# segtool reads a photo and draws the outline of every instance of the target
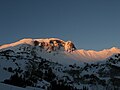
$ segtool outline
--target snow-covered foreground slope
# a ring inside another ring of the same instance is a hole
[[[30,87],[24,88],[15,86],[2,83],[0,83],[0,90],[45,90],[43,89]]]
[[[103,61],[90,63],[76,64],[63,65],[58,63],[53,62],[49,60],[45,59],[41,57],[34,56],[34,54],[26,57],[28,57],[29,58],[25,58],[25,54],[21,53],[23,54],[21,56],[17,55],[12,56],[11,51],[7,51],[8,52],[1,52],[0,55],[0,82],[17,86],[21,87],[25,87],[24,88],[20,88],[17,90],[22,89],[28,89],[28,87],[37,88],[45,90],[94,90],[114,90],[116,87],[119,90],[119,85],[120,81],[119,76],[120,78],[120,54],[117,54],[108,59],[109,60]],[[5,87],[8,88],[8,90],[12,87]],[[12,89],[14,90],[13,86]]]

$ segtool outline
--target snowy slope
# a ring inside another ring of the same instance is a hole
[[[87,50],[76,50],[71,53],[66,53],[71,57],[72,57],[77,60],[82,61],[83,61],[83,60],[87,62],[94,61],[99,61],[104,60],[109,57],[113,55],[114,54],[120,53],[120,49],[119,48],[113,47],[114,48],[106,49],[105,49],[101,51]]]
[[[116,88],[120,89],[120,86],[117,84],[120,83],[119,76],[120,78],[120,54],[115,54],[120,52],[120,49],[114,47],[110,49],[106,49],[101,51],[85,50],[76,50],[75,45],[70,41],[65,41],[55,38],[50,38],[46,39],[23,39],[17,42],[5,45],[0,46],[0,81],[2,84],[0,84],[1,88],[0,90],[5,87],[11,90],[11,86],[7,85],[7,86],[3,84],[3,83],[14,85],[12,88],[13,90],[17,88],[16,86],[23,87],[18,89],[25,90],[27,89],[30,90],[37,90],[37,88],[45,90],[89,90],[108,90],[111,88],[113,90]]]
[[[45,90],[43,89],[30,87],[24,88],[15,86],[2,83],[0,83],[0,90]]]

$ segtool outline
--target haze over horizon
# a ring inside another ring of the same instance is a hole
[[[22,0],[18,1],[14,0],[0,0],[0,40],[1,38],[0,43],[1,44],[11,43],[19,40],[25,38],[49,38],[53,37],[61,39],[67,41],[67,40],[71,40],[75,45],[78,49],[86,49],[101,50],[107,48],[116,47],[120,47],[120,42],[119,38],[120,28],[120,1],[118,0],[112,1],[114,0],[102,0],[98,1],[94,0],[74,0],[76,1],[68,0],[50,0],[52,1],[46,0],[47,1],[41,0]]]

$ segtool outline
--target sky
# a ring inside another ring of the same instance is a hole
[[[116,47],[120,47],[120,0],[0,0],[0,45],[17,41],[24,38],[50,38],[52,37],[61,39],[67,41],[67,40],[71,40],[75,45],[78,49],[84,49],[88,50],[90,49],[97,50],[101,50],[107,48]]]

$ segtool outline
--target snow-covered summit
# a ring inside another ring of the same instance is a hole
[[[0,49],[12,47],[22,44],[28,44],[34,46],[39,46],[48,51],[51,51],[61,50],[65,51],[63,50],[70,52],[75,50],[76,49],[74,45],[71,41],[64,41],[60,39],[56,38],[52,38],[38,39],[25,38],[25,39],[20,40],[16,42],[9,44],[7,44],[0,46]]]

